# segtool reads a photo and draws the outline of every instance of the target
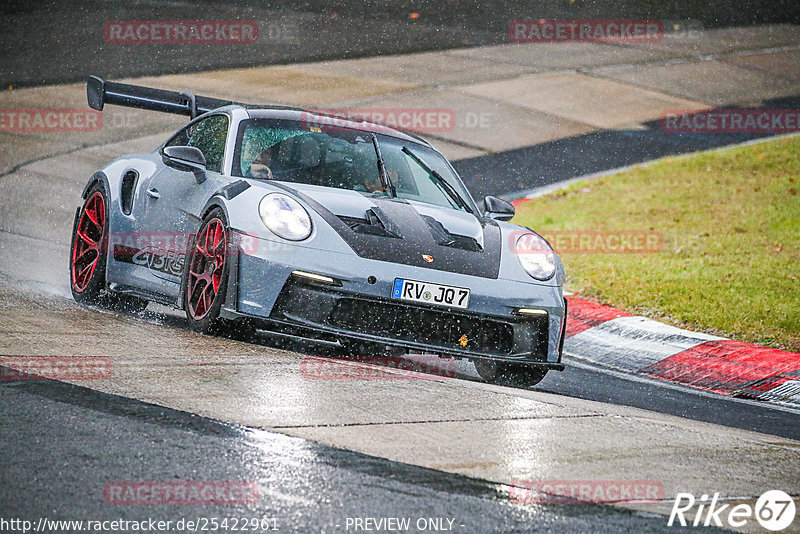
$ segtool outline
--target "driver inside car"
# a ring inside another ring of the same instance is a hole
[[[270,180],[275,179],[271,168],[273,157],[274,146],[263,151],[254,159],[249,168],[248,175],[253,178]]]

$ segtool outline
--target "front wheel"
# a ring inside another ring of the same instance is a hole
[[[501,362],[489,360],[476,360],[474,364],[479,375],[484,381],[495,384],[516,387],[530,387],[534,386],[543,380],[549,370],[533,366],[510,362]]]
[[[214,208],[204,219],[194,241],[188,260],[188,268],[185,275],[184,308],[191,327],[197,331],[210,334],[219,332],[222,325],[220,312],[225,296],[228,278],[228,234],[224,212],[219,208]]]

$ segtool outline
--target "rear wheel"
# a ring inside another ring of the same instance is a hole
[[[74,301],[84,304],[95,305],[132,313],[139,313],[147,307],[149,301],[130,295],[124,295],[108,291],[105,287],[106,279],[107,246],[109,229],[107,208],[108,204],[106,191],[102,182],[96,182],[89,190],[86,201],[78,213],[73,230],[70,253],[70,285]]]
[[[479,375],[484,381],[495,384],[516,387],[531,387],[542,381],[549,370],[533,366],[516,363],[487,360],[476,360],[474,364]]]
[[[76,302],[88,304],[102,304],[105,287],[105,273],[106,257],[105,252],[108,232],[107,223],[107,197],[102,183],[98,182],[90,189],[86,200],[75,221],[71,243],[70,262],[71,293]]]

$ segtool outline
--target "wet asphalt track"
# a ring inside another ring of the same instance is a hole
[[[276,518],[282,532],[346,532],[347,517],[455,518],[453,532],[670,532],[664,517],[599,505],[513,505],[500,486],[484,481],[395,462],[279,434],[221,423],[191,414],[74,385],[44,380],[0,381],[0,458],[2,517],[36,520],[41,517],[64,520],[81,519],[173,520],[218,517]],[[545,392],[630,406],[694,419],[798,439],[797,415],[761,404],[696,393],[685,388],[670,388],[648,380],[634,381],[567,359],[567,371],[551,374],[535,389]],[[104,503],[103,487],[111,481],[233,480],[258,483],[261,492],[257,503],[249,506],[123,506]],[[185,321],[176,314],[149,314],[147,320],[180,331],[186,328]],[[262,337],[254,342],[284,349],[304,349],[296,345],[273,342]],[[475,380],[474,373],[459,373],[460,379]],[[144,330],[137,343],[149,342]],[[450,438],[441,435],[443,446]],[[306,353],[319,352],[306,346]]]
[[[513,505],[499,486],[473,479],[371,457],[273,433],[231,426],[185,413],[50,380],[0,383],[0,451],[2,517],[37,521],[41,517],[53,520],[194,520],[213,517],[274,519],[279,532],[347,532],[347,517],[409,517],[413,523],[432,518],[452,519],[452,532],[486,533],[491,532],[672,532],[663,517],[598,505]],[[168,481],[172,480],[236,481],[257,483],[260,489],[257,504],[247,506],[109,505],[104,502],[103,489],[107,483],[125,481]]]

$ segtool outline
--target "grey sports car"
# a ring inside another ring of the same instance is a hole
[[[190,327],[207,333],[243,331],[256,328],[280,334],[375,350],[414,350],[473,361],[485,381],[536,384],[551,369],[560,370],[566,311],[563,264],[546,241],[531,230],[506,222],[514,216],[513,205],[489,196],[478,206],[447,159],[422,138],[374,124],[294,108],[250,105],[105,81],[92,76],[86,86],[90,105],[94,110],[112,104],[188,115],[192,120],[150,154],[126,155],[107,164],[90,178],[75,216],[70,259],[71,289],[76,302],[143,310],[151,300],[185,310]]]

